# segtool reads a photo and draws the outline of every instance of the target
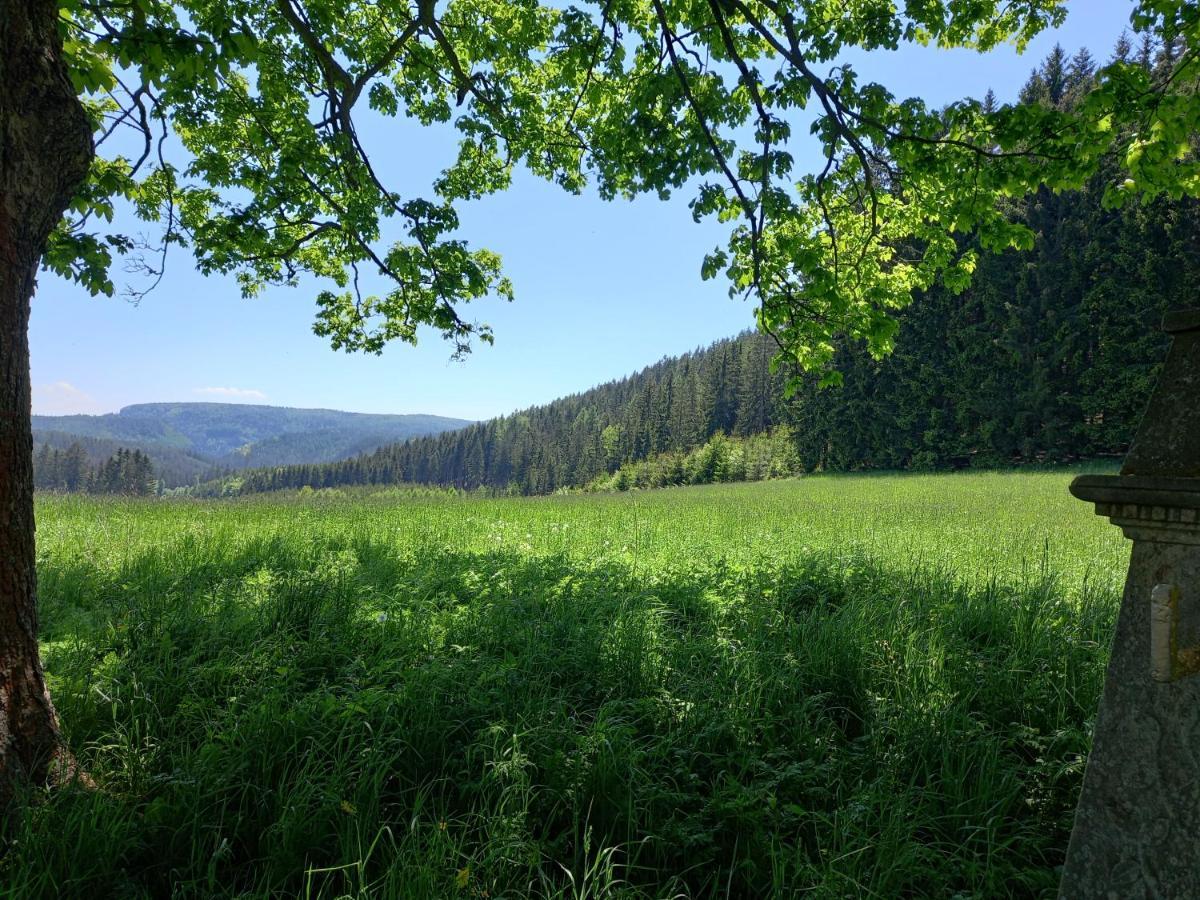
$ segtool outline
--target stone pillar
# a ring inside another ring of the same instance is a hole
[[[1076,497],[1096,504],[1096,513],[1109,517],[1134,544],[1102,699],[1060,889],[1061,900],[1164,898],[1200,898],[1200,309],[1167,314],[1163,327],[1173,338],[1164,370],[1119,476],[1079,476],[1069,488]]]

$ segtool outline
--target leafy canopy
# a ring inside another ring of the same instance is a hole
[[[1200,6],[1192,0],[1138,0],[1130,25],[1171,51],[1171,63],[1159,77],[1120,58],[1101,70],[1086,99],[1069,111],[1038,104],[1000,106],[969,99],[938,109],[859,79],[844,54],[914,43],[988,50],[1006,41],[1019,47],[1066,16],[1066,0],[609,0],[565,7],[520,0],[58,0],[71,75],[93,118],[98,151],[91,173],[49,246],[45,264],[96,292],[110,293],[113,256],[132,256],[156,280],[170,245],[188,245],[204,272],[235,273],[246,295],[308,274],[324,280],[315,328],[338,348],[378,351],[392,338],[415,342],[418,325],[432,324],[465,353],[473,336],[491,341],[490,329],[465,318],[464,304],[489,295],[513,296],[496,255],[459,237],[457,204],[508,187],[517,165],[578,193],[590,180],[606,198],[695,187],[692,213],[730,223],[729,242],[703,260],[703,276],[728,278],[731,293],[757,296],[759,326],[777,338],[784,356],[811,370],[828,370],[836,336],[865,341],[875,355],[891,350],[898,310],[938,279],[956,290],[968,284],[976,259],[956,236],[973,231],[987,250],[1030,246],[1033,233],[1004,216],[1002,201],[1044,184],[1056,190],[1081,187],[1106,153],[1121,160],[1107,200],[1200,193],[1195,143],[1200,117],[1197,87]],[[355,128],[363,113],[454,125],[461,137],[457,152],[425,197],[402,197],[382,181]],[[119,199],[164,228],[155,247],[105,230]],[[819,172],[800,172],[789,149],[797,139],[819,141],[825,162]],[[360,291],[362,273],[386,276],[384,293]],[[382,238],[389,219],[402,225],[403,239],[389,243]]]

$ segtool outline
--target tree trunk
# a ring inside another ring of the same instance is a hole
[[[84,179],[93,153],[90,124],[67,76],[63,59],[56,0],[0,0],[0,812],[7,808],[18,783],[45,783],[62,757],[56,716],[45,685],[38,653],[32,461],[31,400],[28,322],[37,269],[48,237]]]

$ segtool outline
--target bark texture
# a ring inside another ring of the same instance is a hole
[[[28,323],[37,270],[48,237],[84,179],[93,153],[90,124],[67,76],[58,29],[57,4],[52,0],[0,0],[0,813],[7,809],[17,783],[47,781],[59,757],[59,735],[55,713],[46,689],[38,653],[32,463],[31,402]]]

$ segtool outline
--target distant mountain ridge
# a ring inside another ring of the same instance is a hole
[[[433,435],[471,425],[468,420],[425,414],[376,414],[244,404],[202,402],[134,404],[105,415],[33,416],[34,442],[61,449],[78,439],[93,457],[119,446],[141,450],[149,455],[168,487],[193,482],[196,478],[224,470],[263,466],[333,462],[415,437]]]

